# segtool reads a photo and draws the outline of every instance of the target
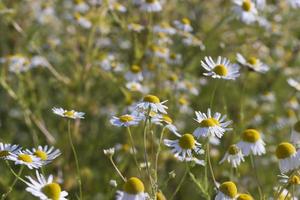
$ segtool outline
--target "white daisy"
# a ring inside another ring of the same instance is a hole
[[[164,139],[164,144],[167,146],[172,148],[172,150],[171,150],[175,157],[181,160],[188,161],[190,161],[185,158],[194,159],[194,153],[197,154],[203,154],[204,152],[202,148],[201,150],[201,144],[197,142],[192,134],[187,133],[183,135],[178,134],[180,133],[175,133],[173,134],[180,138],[175,140]]]
[[[237,188],[234,182],[228,181],[229,182],[224,182],[219,186],[217,196],[216,194],[215,200],[235,200],[237,196]]]
[[[105,70],[106,71],[113,71],[117,72],[122,71],[122,70],[124,66],[122,63],[118,62],[116,56],[112,54],[110,54],[106,56],[100,61],[100,64],[101,68]]]
[[[201,64],[204,69],[208,71],[209,72],[204,73],[205,76],[212,76],[213,78],[217,78],[229,80],[235,80],[240,75],[239,70],[239,66],[235,64],[231,64],[229,60],[227,58],[223,58],[219,56],[216,62],[210,57],[205,57],[203,62],[202,60],[201,63]]]
[[[141,102],[138,103],[135,108],[136,110],[144,112],[146,111],[146,113],[149,109],[154,112],[159,113],[167,114],[166,108],[167,109],[168,107],[164,105],[163,104],[168,101],[167,100],[162,102],[160,100],[157,96],[153,95],[146,95]]]
[[[156,33],[163,33],[171,35],[174,35],[176,33],[176,29],[173,28],[170,24],[166,22],[162,22],[161,24],[157,25],[156,24],[153,28],[153,31]]]
[[[51,162],[59,156],[61,155],[61,153],[59,149],[55,149],[54,147],[50,147],[50,149],[47,145],[43,147],[42,146],[38,146],[38,148],[33,148],[32,151],[28,150],[25,151],[29,154],[30,154],[34,155],[39,158],[41,159],[41,161],[44,165],[49,163]]]
[[[176,134],[178,134],[178,131],[175,125],[173,125],[173,121],[170,116],[169,116],[165,114],[161,115],[162,114],[157,114],[153,117],[151,117],[151,121],[154,125],[155,124],[163,126],[172,132]]]
[[[300,0],[287,0],[287,2],[291,7],[297,9],[295,8],[300,8]]]
[[[167,59],[167,63],[170,64],[175,64],[177,65],[182,63],[182,58],[181,54],[171,53],[170,53]]]
[[[142,84],[138,82],[133,81],[131,82],[126,83],[126,88],[131,91],[134,92],[148,93],[148,91],[149,91],[147,87],[143,86]]]
[[[138,82],[143,80],[142,69],[140,66],[136,65],[132,65],[130,68],[130,69],[125,75],[125,79],[128,81],[133,81]]]
[[[245,23],[248,24],[254,23],[257,19],[258,13],[254,3],[250,0],[234,0],[234,5],[235,3],[234,10],[234,11],[240,20]]]
[[[138,33],[142,32],[145,28],[145,27],[139,24],[135,23],[130,23],[128,26],[128,30],[130,30]]]
[[[110,10],[119,11],[117,12],[125,13],[127,10],[127,8],[123,5],[117,2],[113,2],[115,1],[111,2],[110,1],[109,8]]]
[[[151,12],[158,12],[162,10],[162,7],[159,1],[160,0],[145,0],[145,1],[141,3],[140,8],[142,11]]]
[[[30,182],[27,183],[27,186],[26,191],[31,193],[33,196],[37,197],[41,200],[51,200],[49,199],[56,200],[67,200],[67,198],[66,198],[68,194],[66,191],[62,191],[60,185],[53,181],[53,176],[51,175],[47,178],[46,178],[41,174],[37,171],[36,172],[36,180],[30,177],[31,176],[26,176],[26,177]]]
[[[110,121],[111,124],[118,127],[126,127],[138,125],[141,119],[141,118],[135,116],[135,115],[126,114],[118,117],[115,116],[114,115]]]
[[[8,64],[9,70],[10,72],[19,73],[29,71],[31,67],[30,62],[28,58],[24,56],[19,54],[15,54],[15,55],[10,56],[6,59],[5,60]]]
[[[89,5],[84,1],[79,0],[78,3],[77,1],[75,7],[74,5],[74,10],[78,12],[84,13],[88,11],[89,9]]]
[[[226,131],[229,131],[233,129],[227,127],[233,122],[231,121],[225,121],[226,119],[226,115],[222,116],[221,114],[217,112],[212,116],[211,111],[209,108],[206,114],[199,111],[195,111],[196,117],[195,121],[196,120],[199,124],[199,126],[193,133],[196,138],[203,137],[215,136],[219,138],[221,138]]]
[[[228,149],[228,150],[225,154],[223,158],[219,163],[221,164],[222,163],[225,161],[226,161],[231,164],[233,168],[237,168],[240,164],[240,163],[244,161],[244,158],[240,148],[235,145],[231,145]]]
[[[78,112],[73,110],[67,111],[69,110],[65,110],[62,108],[58,108],[54,107],[52,110],[54,114],[64,117],[74,119],[84,119],[84,117],[85,113],[81,112]]]
[[[20,145],[5,144],[0,142],[0,159],[6,159],[9,155],[14,154],[16,154],[19,150],[20,152],[21,147],[18,146]]]
[[[183,38],[182,41],[184,45],[189,46],[199,47],[201,49],[199,50],[204,50],[205,48],[205,46],[202,41],[198,38],[194,36],[194,35],[187,32],[185,32],[182,34]]]
[[[259,10],[263,10],[265,8],[266,4],[266,0],[254,0],[254,2],[256,6]]]
[[[259,156],[266,153],[264,141],[261,139],[261,135],[257,130],[253,129],[248,129],[244,131],[242,135],[242,141],[240,141],[237,145],[242,151],[243,155],[247,156],[251,154],[255,155],[259,155]]]
[[[289,85],[298,91],[300,91],[300,82],[295,79],[291,78],[288,78],[287,81]]]
[[[297,152],[295,147],[291,144],[287,142],[283,142],[277,146],[276,152],[276,156],[279,160],[279,166],[281,173],[285,173],[298,168],[300,165],[300,156],[299,152]]]
[[[77,22],[82,28],[87,29],[88,29],[92,27],[92,24],[90,20],[83,16],[78,13],[75,13],[75,18]]]
[[[249,68],[249,69],[260,73],[264,73],[268,71],[269,70],[269,66],[263,63],[258,59],[254,57],[250,57],[247,59],[245,58],[240,54],[238,52],[237,57],[237,61],[242,65]]]
[[[117,195],[115,200],[145,200],[147,199],[149,195],[148,194],[144,192],[144,186],[143,182],[139,179],[135,177],[130,177],[126,182],[123,188],[124,188],[124,191],[117,191]]]
[[[183,18],[179,21],[180,20],[176,20],[173,22],[177,29],[181,30],[185,32],[192,32],[193,30],[193,28],[192,28],[190,20],[187,18]]]
[[[10,154],[7,158],[9,160],[14,161],[16,165],[24,165],[31,169],[36,168],[34,169],[40,168],[43,164],[40,158],[28,153],[27,151],[21,151],[21,150],[14,154]]]

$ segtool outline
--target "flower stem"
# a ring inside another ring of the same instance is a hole
[[[135,163],[139,171],[140,174],[141,172],[141,170],[138,163],[136,156],[137,155],[135,145],[133,140],[131,131],[130,127],[127,127],[127,131],[129,135],[130,141],[133,151],[133,155]]]
[[[75,147],[72,140],[71,129],[71,123],[69,119],[68,121],[68,134],[69,142],[71,146],[72,150],[76,165],[77,175],[77,179],[79,186],[79,196],[80,198],[78,199],[82,200],[83,199],[82,196],[82,185],[80,173],[80,169],[77,155]]]
[[[207,151],[206,149],[207,153],[206,151],[208,163],[211,175],[214,183],[215,187],[217,187],[217,182],[215,178],[213,168],[211,163],[210,154],[210,144],[208,139],[207,144]]]
[[[112,156],[110,156],[109,159],[112,164],[114,168],[117,172],[120,177],[121,177],[124,182],[126,182],[126,179],[122,174],[114,162]]]
[[[250,154],[251,165],[254,171],[255,177],[257,183],[259,195],[261,200],[265,199],[264,198],[262,188],[259,180],[257,171],[254,158],[252,154]]]
[[[170,200],[173,200],[175,196],[178,192],[183,184],[184,180],[185,180],[187,175],[189,171],[188,163],[186,161],[186,168],[184,174],[181,179],[177,187],[174,192],[170,198]]]
[[[21,179],[20,177],[23,171],[24,167],[25,166],[21,166],[20,170],[19,171],[17,175],[14,171],[13,171],[9,165],[8,163],[8,165],[12,173],[14,174],[15,178],[8,190],[8,191],[1,196],[1,200],[7,199],[6,198],[10,193],[13,189],[18,180]]]

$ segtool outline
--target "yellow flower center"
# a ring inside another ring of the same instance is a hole
[[[300,121],[296,122],[296,124],[294,126],[294,130],[298,132],[300,132]]]
[[[187,105],[188,103],[187,99],[183,97],[180,97],[179,100],[179,104],[183,105]]]
[[[144,192],[144,186],[143,182],[139,179],[135,177],[131,177],[131,178],[127,180],[124,186],[124,190],[126,193],[133,194],[138,194]]]
[[[0,152],[0,158],[5,157],[9,155],[9,152],[5,150],[1,151]]]
[[[67,111],[63,113],[64,116],[69,117],[74,117],[75,111],[73,110],[69,111]]]
[[[34,152],[34,155],[38,157],[42,160],[47,160],[48,156],[46,152],[39,150],[38,150]]]
[[[218,125],[219,125],[218,119],[217,121],[215,118],[207,118],[209,119],[205,119],[200,122],[200,127],[212,127]]]
[[[169,57],[171,60],[176,60],[177,57],[175,53],[171,53]]]
[[[249,0],[244,0],[242,6],[243,10],[248,12],[249,11],[251,10],[251,1]]]
[[[249,57],[247,61],[248,63],[252,65],[256,65],[258,61],[257,58],[253,57]]]
[[[61,187],[60,188],[59,184],[55,183],[51,183],[46,185],[41,189],[44,194],[50,199],[54,200],[58,200],[60,199]]]
[[[287,142],[284,142],[280,144],[277,147],[276,151],[276,155],[278,159],[284,159],[290,157],[290,156],[295,154],[296,152],[296,148],[291,144]]]
[[[182,18],[182,20],[181,20],[183,24],[188,25],[192,24],[191,23],[189,19],[187,18]]]
[[[238,200],[253,200],[253,197],[247,194],[240,194],[237,199]]]
[[[156,0],[146,0],[146,4],[147,3],[151,4],[156,2]]]
[[[221,184],[219,190],[224,194],[232,198],[234,198],[237,194],[237,189],[236,185],[232,182],[228,181],[229,182],[225,182]]]
[[[222,64],[215,66],[213,70],[217,75],[222,76],[226,76],[228,73],[228,71],[226,67]]]
[[[166,200],[166,198],[162,192],[158,192],[156,195],[157,198],[155,199],[160,200]]]
[[[231,155],[235,155],[239,153],[240,149],[235,145],[231,145],[228,150],[228,153]]]
[[[157,96],[153,95],[146,95],[143,99],[144,102],[155,103],[160,103],[160,100]]]
[[[178,80],[178,76],[175,74],[171,74],[173,75],[170,75],[168,79],[169,79],[169,80],[174,82]]]
[[[133,120],[133,117],[129,115],[123,115],[119,117],[120,121],[125,123],[128,122],[129,122]]]
[[[299,185],[300,183],[300,177],[296,175],[293,175],[291,178],[290,176],[289,183],[295,185]]]
[[[193,149],[195,145],[196,142],[192,134],[186,133],[188,134],[184,134],[179,140],[179,146],[183,149]]]
[[[167,115],[163,115],[162,117],[165,122],[169,124],[172,124],[173,122],[173,120]]]
[[[137,65],[132,65],[130,69],[132,73],[136,73],[135,74],[140,72],[141,70],[141,68]]]
[[[257,130],[253,129],[248,129],[244,131],[242,135],[242,137],[243,141],[251,143],[254,143],[260,139],[260,134]]]
[[[26,154],[22,154],[18,155],[18,160],[20,160],[27,163],[32,163],[32,161],[33,161],[31,156]]]

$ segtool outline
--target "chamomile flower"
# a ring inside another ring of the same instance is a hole
[[[136,105],[136,110],[140,111],[144,111],[144,112],[150,109],[152,111],[157,113],[160,112],[160,113],[167,114],[166,108],[167,109],[168,107],[163,104],[166,102],[167,102],[167,100],[162,102],[160,100],[157,96],[148,94],[149,95],[144,96],[143,100]]]
[[[145,28],[145,27],[139,24],[135,23],[130,23],[128,26],[128,30],[130,30],[138,33],[142,32]]]
[[[235,200],[237,196],[237,188],[235,184],[236,183],[230,182],[232,181],[228,181],[223,183],[219,186],[217,196],[216,194],[215,200]]]
[[[238,198],[237,196],[236,200],[254,200],[254,199],[251,195],[247,194],[238,194]]]
[[[139,121],[142,120],[134,115],[124,114],[126,115],[118,116],[120,117],[113,116],[111,120],[110,119],[111,124],[118,127],[123,127],[121,126],[125,127],[134,126],[139,124]]]
[[[240,20],[245,23],[248,24],[254,23],[257,20],[258,12],[254,3],[250,0],[234,0],[234,5],[235,3],[234,10],[234,11]]]
[[[14,154],[15,154],[22,148],[18,146],[20,145],[5,144],[0,142],[0,159],[6,159],[9,155]]]
[[[56,200],[67,200],[67,198],[66,198],[68,194],[66,191],[62,191],[61,186],[52,179],[54,179],[52,175],[51,175],[47,178],[45,177],[37,171],[36,172],[36,179],[34,179],[29,176],[25,177],[30,181],[27,184],[27,186],[26,191],[30,193],[34,196],[39,198],[41,200],[51,200],[49,199]]]
[[[40,158],[31,154],[30,154],[26,151],[24,151],[20,150],[20,151],[14,154],[10,154],[7,158],[9,160],[14,161],[16,165],[24,165],[31,169],[36,168],[34,169],[40,168],[43,164],[43,163]]]
[[[224,163],[222,162],[226,161],[231,164],[233,168],[237,168],[240,164],[240,163],[244,161],[244,158],[240,148],[239,147],[235,145],[231,145],[228,149],[228,150],[223,158],[220,162],[220,163]]]
[[[130,68],[130,69],[125,75],[125,79],[128,81],[137,81],[135,82],[141,81],[143,80],[142,69],[140,66],[136,65],[132,65]]]
[[[133,81],[126,83],[126,88],[131,91],[133,92],[137,92],[146,93],[149,91],[147,87],[143,86],[141,83]]]
[[[250,57],[247,59],[245,58],[240,54],[238,52],[237,57],[237,61],[242,65],[249,68],[251,70],[256,71],[254,72],[264,73],[268,71],[269,69],[269,67],[265,64],[260,61],[260,60],[255,57]]]
[[[147,199],[149,195],[143,191],[145,190],[143,182],[138,178],[134,177],[130,177],[125,183],[124,187],[124,191],[117,191],[117,193],[116,200],[145,200]]]
[[[65,110],[62,108],[58,108],[54,107],[52,110],[54,114],[64,117],[74,119],[84,119],[84,117],[85,113],[81,112],[78,112],[73,110],[67,111],[69,110]]]
[[[231,64],[229,60],[227,58],[223,58],[219,56],[216,62],[210,57],[205,57],[203,62],[202,60],[201,63],[201,64],[204,69],[208,71],[209,72],[203,73],[206,76],[210,76],[214,78],[224,79],[229,80],[235,80],[240,74],[238,65],[234,64]]]
[[[179,21],[180,20],[176,20],[175,19],[174,24],[176,27],[178,29],[185,32],[192,32],[193,30],[192,26],[191,25],[191,21],[187,18],[183,18]]]
[[[266,153],[265,146],[265,142],[261,139],[261,135],[257,130],[253,129],[246,129],[242,134],[242,141],[240,141],[237,145],[242,151],[243,155],[247,156],[251,154],[260,156],[261,155]]]
[[[287,2],[291,7],[297,9],[295,8],[300,8],[300,0],[287,0]]]
[[[9,69],[10,72],[19,73],[25,72],[29,70],[30,68],[30,62],[28,58],[24,56],[19,54],[14,54],[16,55],[8,56],[8,58],[4,60],[8,63]]]
[[[141,3],[140,8],[142,11],[151,12],[158,12],[162,10],[162,7],[160,2],[158,1],[160,0],[145,0],[145,1]]]
[[[215,136],[219,138],[221,138],[226,131],[229,131],[233,129],[227,127],[233,122],[231,121],[225,121],[226,119],[226,115],[222,116],[221,114],[217,112],[213,115],[212,114],[210,109],[208,109],[207,114],[199,111],[195,111],[196,117],[195,121],[196,120],[199,124],[199,126],[193,133],[196,138],[203,137]]]
[[[170,53],[167,59],[167,63],[170,64],[175,64],[177,65],[182,63],[182,56],[179,54],[174,53]]]
[[[176,29],[173,28],[170,24],[166,22],[162,22],[161,24],[157,25],[156,24],[153,28],[153,31],[156,33],[163,33],[171,35],[174,35],[176,33]]]
[[[276,156],[279,160],[279,166],[281,173],[285,173],[295,169],[299,167],[300,165],[300,157],[299,152],[297,152],[295,147],[291,144],[287,142],[283,142],[277,146],[276,152]]]
[[[201,49],[199,50],[203,50],[205,49],[205,45],[203,44],[202,40],[201,40],[193,35],[194,34],[187,33],[189,32],[185,32],[182,34],[183,38],[182,41],[184,45],[189,46],[198,47]]]
[[[289,85],[298,91],[300,91],[300,82],[295,79],[291,78],[288,78],[287,81]]]
[[[38,146],[38,148],[33,148],[32,151],[28,150],[25,151],[29,153],[30,154],[34,155],[39,158],[43,164],[47,164],[51,162],[59,156],[61,155],[61,153],[59,149],[55,149],[54,147],[50,147],[50,149],[47,145],[43,147],[42,146]]]
[[[127,8],[123,5],[117,2],[113,1],[111,3],[110,1],[109,8],[110,10],[119,11],[117,12],[125,13],[127,10]]]
[[[74,6],[74,10],[77,12],[85,13],[86,12],[89,10],[89,6],[85,1],[81,0],[76,0],[76,5]]]
[[[87,29],[88,29],[92,27],[92,24],[90,20],[83,16],[78,13],[75,13],[75,18],[77,22],[82,28]]]
[[[151,118],[151,122],[154,124],[160,125],[163,126],[172,132],[176,134],[178,134],[178,133],[177,129],[175,125],[173,125],[173,121],[171,117],[169,115],[165,114],[161,115],[162,114],[156,114],[155,116]]]
[[[177,133],[174,133],[179,139],[174,140],[164,139],[164,144],[169,147],[172,148],[172,152],[176,158],[177,157],[180,160],[185,161],[189,161],[185,158],[194,159],[194,153],[197,154],[203,154],[203,149],[201,149],[201,144],[197,142],[192,134],[188,133],[181,135]]]

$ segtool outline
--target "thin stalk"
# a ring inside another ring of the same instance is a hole
[[[183,182],[184,182],[189,171],[188,163],[186,161],[186,168],[184,174],[181,179],[177,187],[174,192],[170,198],[170,200],[173,200],[175,196],[178,192],[183,184]]]
[[[217,80],[215,80],[215,84],[214,87],[210,101],[210,109],[212,109],[213,102],[215,97],[215,95],[218,85],[219,81]]]
[[[207,200],[211,200],[211,198],[209,194],[202,185],[195,177],[194,174],[193,175],[190,171],[189,175],[191,179],[200,190],[206,198]]]
[[[120,177],[121,177],[124,182],[126,182],[126,179],[122,174],[114,162],[112,156],[110,156],[109,159],[112,164],[114,168],[117,172]]]
[[[138,163],[136,156],[137,155],[135,146],[132,136],[131,130],[129,126],[127,128],[127,132],[128,132],[132,148],[133,148],[133,154],[135,155],[133,155],[135,163],[139,171],[140,174],[141,172],[141,170]]]
[[[1,200],[7,199],[6,198],[10,193],[13,189],[15,185],[19,179],[19,178],[21,175],[23,171],[24,167],[25,166],[21,166],[21,167],[17,175],[12,183],[9,188],[8,191],[1,196]]]
[[[207,144],[207,151],[206,149],[207,153],[206,151],[208,163],[211,175],[214,183],[215,187],[217,187],[217,181],[216,181],[213,169],[211,162],[210,155],[210,144],[208,139]]]
[[[7,160],[6,163],[6,164],[10,170],[13,175],[18,179],[24,183],[27,184],[28,182],[23,179],[13,170]]]
[[[70,129],[71,123],[69,119],[68,122],[68,134],[69,142],[71,146],[72,150],[76,165],[77,175],[77,179],[79,186],[79,198],[80,200],[84,199],[82,197],[82,185],[80,173],[80,169],[78,159],[76,150],[72,140],[71,129],[70,131],[71,127]]]
[[[265,199],[264,198],[262,188],[259,180],[257,171],[254,158],[252,154],[250,154],[251,165],[254,171],[255,177],[257,183],[259,195],[261,200]]]
[[[155,170],[156,174],[155,179],[157,180],[155,180],[157,184],[158,170],[158,161],[161,150],[161,146],[163,138],[164,132],[166,128],[167,127],[164,127],[161,132],[159,142],[157,151],[155,161]]]

